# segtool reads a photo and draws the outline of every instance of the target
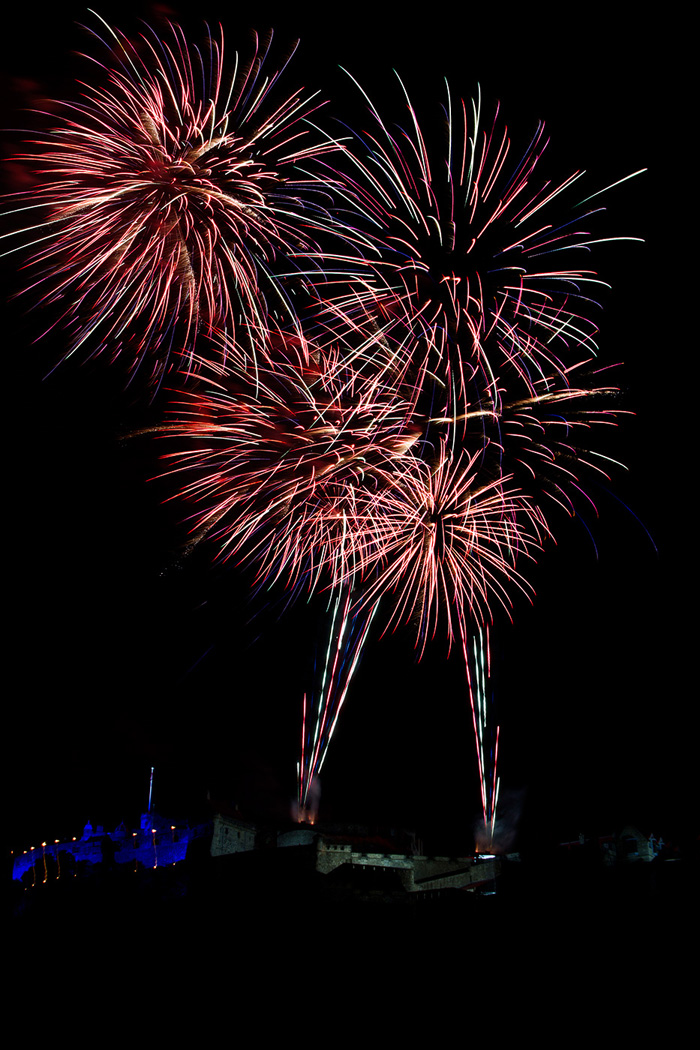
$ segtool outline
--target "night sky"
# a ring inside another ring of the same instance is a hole
[[[674,112],[670,87],[651,73],[665,46],[656,29],[612,15],[605,4],[534,21],[526,10],[451,17],[465,5],[441,5],[438,21],[406,21],[404,4],[351,5],[346,18],[335,20],[336,7],[258,3],[235,17],[217,2],[171,13],[194,33],[203,19],[223,21],[228,47],[245,49],[248,28],[274,28],[282,41],[302,40],[285,82],[323,90],[342,113],[357,103],[337,66],[347,67],[386,111],[401,112],[391,68],[401,73],[411,94],[442,101],[442,77],[468,98],[479,83],[487,103],[499,98],[507,124],[525,136],[544,118],[551,136],[547,165],[555,176],[586,167],[600,188],[644,166],[651,171],[607,195],[600,236],[631,235],[647,242],[602,246],[592,263],[613,287],[600,322],[601,357],[626,364],[616,375],[629,416],[610,442],[610,453],[630,468],[614,476],[609,490],[591,490],[601,517],[551,519],[558,543],[547,548],[532,576],[537,593],[533,604],[516,597],[512,624],[498,622],[493,648],[497,705],[502,726],[501,791],[521,846],[636,824],[665,837],[688,835],[693,821],[689,756],[695,721],[687,674],[688,529],[679,529],[683,442],[675,434],[689,348],[669,305],[679,230],[664,214],[675,192],[672,163],[659,152],[659,112]],[[146,802],[149,766],[156,766],[156,803],[166,815],[188,814],[211,792],[254,814],[287,817],[294,792],[302,693],[308,684],[323,611],[319,601],[287,611],[249,601],[249,577],[229,567],[213,565],[206,545],[185,558],[181,507],[163,501],[172,490],[159,481],[159,442],[134,432],[158,420],[163,402],[150,405],[143,389],[123,390],[123,375],[104,361],[55,365],[63,352],[60,331],[35,344],[39,321],[29,299],[6,307],[6,397],[14,427],[5,435],[13,480],[6,512],[10,643],[7,659],[11,801],[8,846],[76,834],[88,818],[107,827],[134,818]],[[467,848],[479,808],[471,719],[462,668],[437,642],[417,667],[409,632],[371,642],[337,730],[322,778],[321,817],[412,826],[435,848]],[[21,107],[42,94],[67,95],[85,35],[74,23],[90,18],[81,5],[70,3],[37,21],[32,11],[14,13],[5,40],[5,125],[22,125]],[[125,31],[134,28],[131,11],[152,20],[148,6],[100,4],[100,14]],[[8,288],[23,286],[13,260],[5,263]],[[663,131],[673,141],[671,118]]]

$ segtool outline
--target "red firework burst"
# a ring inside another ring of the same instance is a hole
[[[515,566],[520,557],[532,557],[549,531],[540,512],[523,494],[509,487],[508,477],[485,482],[481,469],[480,455],[451,457],[443,446],[437,463],[432,467],[409,453],[395,471],[395,478],[364,503],[358,514],[358,533],[365,540],[360,560],[365,574],[361,602],[371,605],[387,594],[392,602],[389,625],[411,620],[416,624],[421,654],[443,616],[450,645],[455,638],[466,639],[468,618],[489,622],[494,601],[509,609],[512,588],[528,592],[527,585]]]
[[[575,201],[569,212],[557,208],[585,172],[578,171],[554,183],[538,173],[548,143],[542,123],[523,154],[515,156],[507,128],[499,122],[498,108],[491,123],[484,122],[480,98],[469,105],[460,99],[454,110],[449,90],[443,119],[444,141],[435,146],[433,133],[424,133],[404,88],[408,112],[407,128],[388,126],[370,102],[370,127],[345,154],[355,171],[355,193],[367,216],[367,235],[374,237],[375,255],[368,253],[363,284],[336,298],[340,316],[371,310],[387,341],[410,346],[416,372],[438,379],[425,388],[425,397],[442,401],[446,414],[462,416],[466,403],[484,402],[487,391],[497,410],[502,391],[508,398],[515,384],[521,396],[536,394],[538,382],[558,378],[566,384],[572,367],[595,355],[597,327],[593,317],[598,308],[587,290],[604,284],[592,269],[567,265],[567,259],[588,257],[593,239],[589,228],[600,208]]]
[[[206,53],[187,45],[182,30],[173,24],[163,40],[151,30],[134,41],[118,30],[109,29],[111,47],[105,64],[95,61],[94,83],[82,83],[82,101],[59,103],[60,117],[46,134],[36,139],[27,157],[38,174],[35,189],[17,199],[17,210],[39,209],[40,225],[20,232],[23,242],[32,241],[31,266],[39,273],[33,284],[43,290],[42,304],[59,304],[70,335],[71,350],[125,357],[132,371],[144,362],[151,381],[160,379],[174,351],[191,368],[193,340],[198,331],[228,330],[239,352],[264,352],[270,312],[294,319],[287,290],[273,274],[294,268],[289,258],[316,251],[315,235],[326,223],[327,192],[313,175],[300,174],[300,165],[335,147],[304,122],[317,105],[295,93],[275,102],[273,89],[282,70],[262,76],[271,40],[260,46],[256,38],[253,54],[228,82],[225,76],[223,33],[208,39]]]
[[[281,335],[271,340],[275,359],[262,362],[254,372],[227,367],[203,389],[180,395],[172,407],[176,420],[167,429],[169,434],[185,439],[189,447],[166,456],[175,471],[187,470],[190,476],[181,493],[195,504],[193,531],[197,539],[206,534],[216,538],[226,559],[241,552],[257,561],[259,576],[284,576],[290,583],[304,577],[312,587],[320,570],[327,570],[335,583],[357,569],[357,559],[366,548],[357,533],[357,503],[386,484],[396,462],[418,440],[422,428],[411,419],[411,405],[385,381],[384,371],[365,358],[363,370],[347,363],[336,347],[323,350]]]

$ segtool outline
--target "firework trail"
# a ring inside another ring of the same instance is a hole
[[[15,195],[14,211],[37,215],[18,235],[24,252],[31,248],[32,287],[41,295],[41,305],[59,304],[72,352],[125,358],[132,372],[142,366],[151,382],[159,382],[174,355],[176,367],[192,368],[195,336],[226,328],[239,353],[264,355],[271,314],[295,320],[288,286],[274,276],[281,269],[294,271],[293,257],[315,253],[317,233],[334,225],[326,213],[328,177],[305,173],[305,165],[337,147],[308,121],[319,102],[296,93],[280,98],[274,89],[284,68],[267,72],[270,40],[254,43],[253,53],[226,78],[223,33],[208,37],[204,51],[187,44],[181,27],[171,24],[163,39],[150,29],[134,41],[118,30],[106,27],[104,64],[92,58],[91,82],[80,84],[82,101],[61,103],[52,128],[32,142],[28,156],[38,181],[29,194]]]
[[[313,695],[307,712],[307,700],[304,695],[300,760],[298,764],[298,812],[300,821],[308,814],[310,794],[315,780],[319,776],[354,674],[357,668],[377,609],[377,604],[365,612],[360,609],[348,587],[336,592],[331,604],[328,642],[317,692]],[[307,714],[314,720],[307,727]]]
[[[488,631],[478,628],[472,639],[471,663],[468,655],[465,651],[465,661],[476,748],[485,841],[484,845],[489,849],[493,847],[500,782],[498,775],[498,754],[500,726],[496,726],[494,735],[492,730],[490,714],[492,707],[488,693],[488,684],[490,677],[490,652]]]

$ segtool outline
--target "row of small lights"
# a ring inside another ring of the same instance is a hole
[[[43,883],[48,882],[48,873],[46,865],[45,847],[49,844],[45,841],[41,843],[42,851],[42,855],[44,863],[44,876]],[[157,869],[157,856],[155,838],[158,829],[152,828],[151,831],[154,837],[153,844],[156,861],[153,867]],[[58,851],[57,852],[57,860],[58,868],[57,879],[60,878],[60,861]],[[36,847],[32,846],[28,850],[24,850],[23,855],[35,851]],[[171,832],[174,832],[176,825],[170,825]],[[59,845],[61,840],[55,839],[54,844]],[[132,837],[137,837],[138,833],[133,831]],[[73,836],[71,841],[77,841],[77,837]],[[10,851],[10,854],[13,855],[14,851]],[[74,873],[74,877],[77,877],[77,873]],[[173,861],[173,866],[176,864]],[[134,871],[138,870],[135,867]]]

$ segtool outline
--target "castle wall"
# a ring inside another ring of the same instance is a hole
[[[212,839],[210,852],[212,856],[220,856],[234,853],[251,851],[255,848],[255,830],[253,826],[218,813],[214,818]]]

